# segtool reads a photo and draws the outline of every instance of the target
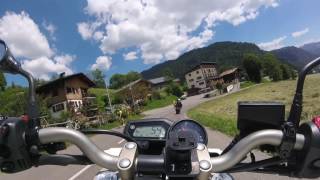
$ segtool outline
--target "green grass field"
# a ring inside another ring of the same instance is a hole
[[[165,97],[164,95],[162,99],[149,101],[147,102],[146,106],[143,107],[143,111],[151,110],[154,109],[163,107],[173,104],[173,100],[174,102],[177,98],[176,96],[172,95],[166,95]]]
[[[251,87],[242,91],[219,98],[202,104],[192,109],[188,112],[188,116],[204,124],[204,125],[220,131],[231,136],[237,133],[236,123],[237,113],[237,101],[275,101],[284,103],[286,106],[286,117],[290,109],[290,107],[294,93],[296,84],[296,80],[287,80],[289,81],[272,82],[264,83],[257,86]],[[305,81],[302,120],[310,120],[314,116],[320,114],[320,74],[316,74],[312,75],[309,75]]]

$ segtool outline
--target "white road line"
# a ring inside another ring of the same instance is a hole
[[[126,140],[123,139],[119,141],[118,144],[120,144]]]
[[[68,179],[69,180],[74,180],[80,176],[81,174],[92,166],[94,165],[88,165],[86,166],[78,172]]]

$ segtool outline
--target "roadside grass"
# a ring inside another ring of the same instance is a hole
[[[191,118],[196,120],[200,122],[204,125],[220,131],[227,134],[231,136],[237,133],[236,123],[237,113],[237,101],[275,101],[284,103],[286,106],[286,117],[288,116],[290,109],[295,90],[296,84],[296,80],[288,80],[284,81],[265,83],[222,97],[211,101],[206,102],[188,111],[188,116]],[[301,120],[311,120],[312,117],[320,114],[320,74],[308,75],[305,82],[304,91],[303,109],[302,116]]]
[[[240,87],[241,89],[244,88],[246,88],[254,85],[257,84],[251,81],[245,81],[240,83]]]
[[[149,101],[148,100],[146,106],[143,107],[143,111],[146,111],[158,108],[164,107],[172,104],[175,99],[176,101],[177,97],[173,95],[168,95],[164,96],[160,99],[157,100],[157,99]]]

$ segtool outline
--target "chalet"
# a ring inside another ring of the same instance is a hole
[[[88,97],[88,89],[95,86],[95,83],[88,78],[87,76],[82,73],[77,73],[79,74],[75,74],[67,76],[61,76],[57,79],[49,82],[37,88],[36,91],[40,96],[40,97],[47,98],[47,103],[53,117],[55,118],[59,118],[61,113],[68,110],[72,110],[77,111],[83,104],[85,98]]]
[[[159,77],[157,78],[147,80],[151,83],[151,85],[153,90],[160,90],[164,88],[170,84],[171,80],[170,80],[165,77]],[[181,81],[178,79],[175,79],[171,81],[178,83]]]
[[[185,78],[189,89],[188,94],[197,94],[199,90],[204,89],[211,89],[213,85],[211,84],[212,80],[217,78],[218,76],[217,67],[216,63],[208,62],[203,62],[198,65],[194,67],[185,73]]]
[[[233,69],[229,69],[223,72],[218,76],[221,78],[222,78],[223,82],[227,84],[232,84],[239,83],[240,75],[240,69],[238,68],[231,68]]]
[[[150,82],[146,80],[142,79],[138,79],[138,80],[132,82],[124,86],[118,90],[117,89],[116,94],[122,98],[125,101],[130,104],[132,104],[132,101],[136,102],[140,100],[145,100],[151,92],[152,86]]]

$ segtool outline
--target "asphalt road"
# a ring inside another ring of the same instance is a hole
[[[10,175],[4,174],[0,174],[0,179],[3,180],[23,179],[30,180],[61,180],[65,179],[70,180],[82,180],[93,179],[94,175],[102,168],[95,165],[82,166],[81,165],[57,166],[45,165],[47,166],[35,167],[30,169],[26,171]],[[166,118],[170,119],[174,121],[183,119],[187,119],[186,112],[187,110],[203,102],[210,100],[215,98],[203,98],[202,99],[203,95],[199,95],[190,97],[182,101],[183,105],[181,114],[177,115],[175,114],[173,106],[166,107],[145,112],[146,118]],[[206,128],[207,130],[209,142],[208,147],[214,148],[218,148],[222,149],[226,147],[231,140],[231,138],[219,132]],[[123,145],[124,141],[119,138],[111,136],[101,135],[97,135],[90,138],[102,149],[107,149],[111,147],[120,147]],[[237,174],[232,174],[235,179],[241,179],[245,180],[250,179],[266,179],[264,180],[271,179],[276,180],[289,179],[288,177],[284,177],[276,175],[265,175],[253,173],[235,173]],[[78,148],[74,146],[70,146],[70,147],[63,151],[58,153],[65,154],[82,154]],[[122,131],[122,127],[114,129],[118,131]]]

